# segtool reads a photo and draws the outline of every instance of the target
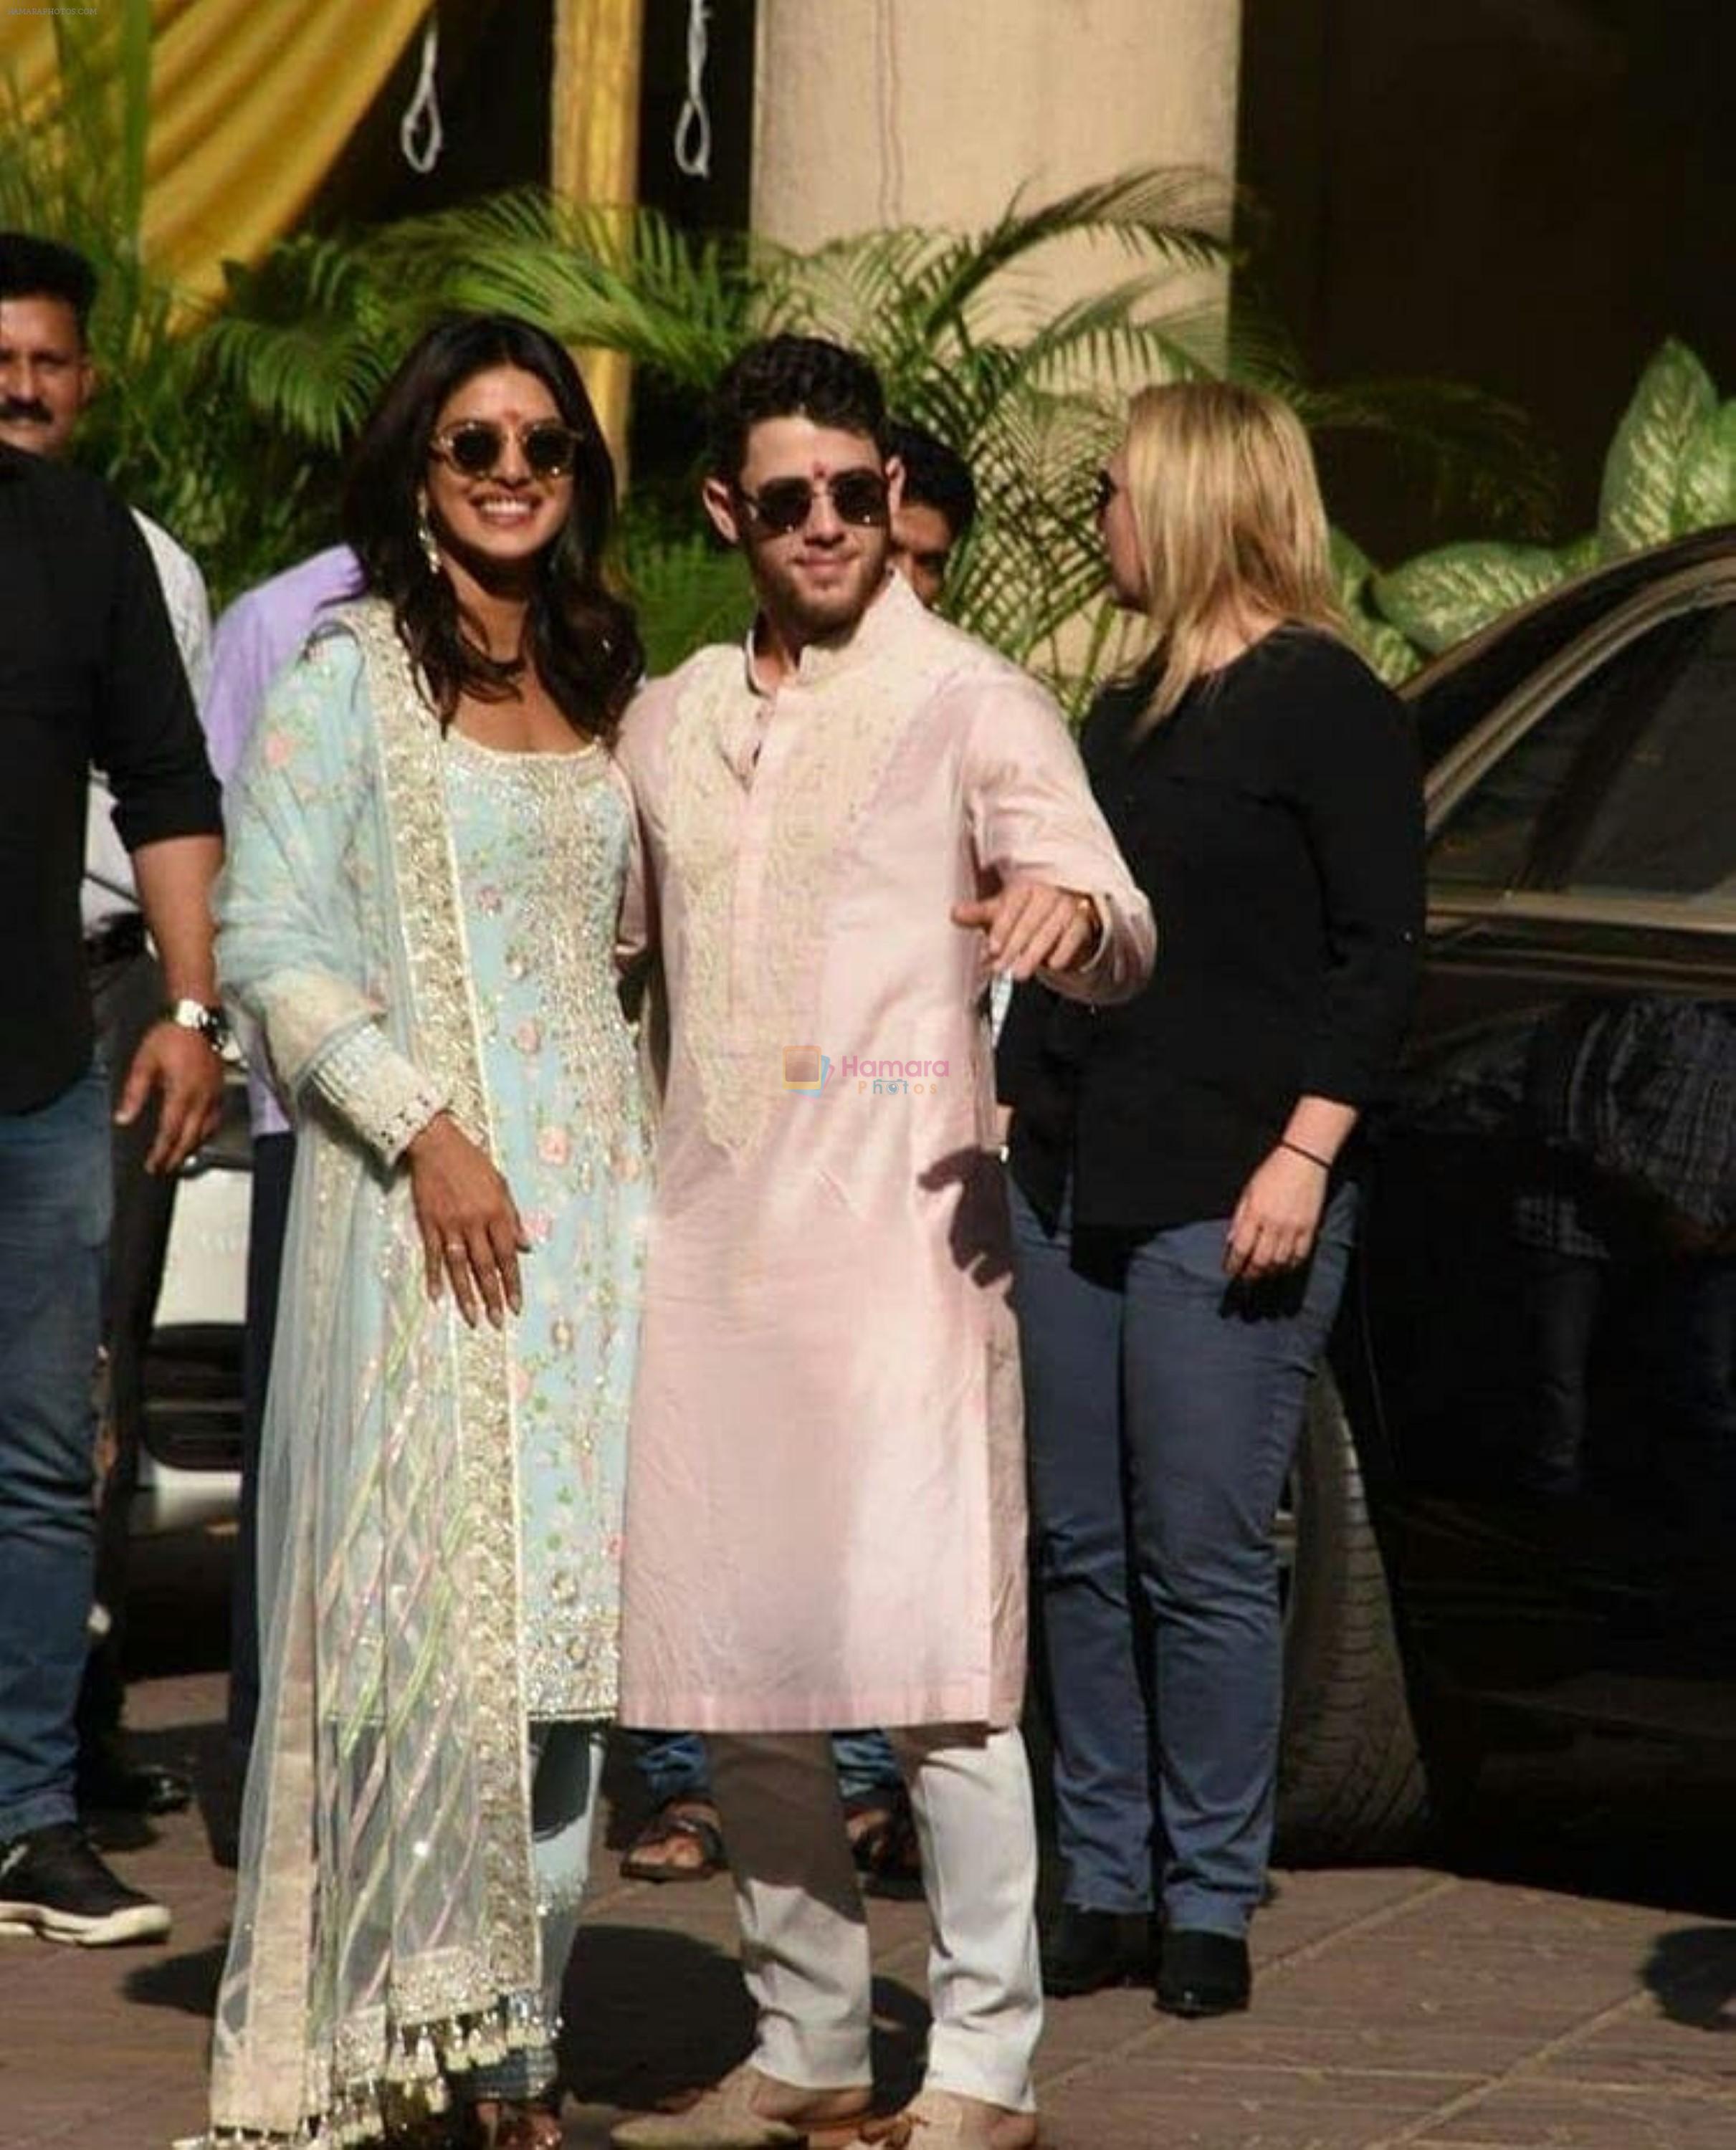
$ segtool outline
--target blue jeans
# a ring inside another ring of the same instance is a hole
[[[1035,1545],[1035,1578],[1055,1746],[1055,1804],[1067,1902],[1085,1909],[1142,1912],[1158,1897],[1170,1925],[1241,1936],[1260,1897],[1272,1834],[1281,1700],[1281,1625],[1272,1522],[1302,1422],[1309,1380],[1329,1334],[1344,1281],[1354,1223],[1355,1192],[1341,1188],[1329,1202],[1314,1258],[1303,1272],[1252,1288],[1228,1285],[1221,1267],[1228,1219],[1192,1224],[1143,1238],[1072,1232],[1065,1213],[1052,1234],[1015,1187],[1012,1203]]]
[[[111,1205],[109,1089],[106,1071],[95,1067],[49,1104],[29,1113],[0,1115],[0,1840],[74,1818],[75,1709],[87,1650],[95,1537],[93,1385],[100,1338],[103,1271]]]
[[[703,1739],[694,1733],[634,1733],[635,1762],[655,1805],[660,1806],[674,1798],[710,1797],[709,1767]],[[846,1802],[875,1794],[902,1789],[902,1779],[894,1752],[883,1730],[869,1729],[834,1734],[830,1741],[840,1797]]]

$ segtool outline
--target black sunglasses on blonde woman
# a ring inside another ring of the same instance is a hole
[[[508,429],[496,421],[481,418],[460,421],[445,428],[431,440],[429,451],[464,477],[481,477],[494,474],[503,460]],[[568,476],[574,467],[580,437],[566,425],[553,420],[537,420],[513,430],[526,468],[537,480],[554,480]]]

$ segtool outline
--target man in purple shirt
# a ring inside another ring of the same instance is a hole
[[[250,1204],[244,1371],[241,1508],[231,1608],[231,1673],[228,1718],[237,1791],[245,1773],[258,1704],[260,1648],[257,1585],[257,1485],[260,1439],[275,1322],[278,1282],[295,1150],[295,1137],[262,1066],[255,1060],[248,1071],[253,1165]],[[226,791],[234,785],[272,684],[297,656],[322,610],[360,592],[360,565],[347,546],[326,549],[240,596],[216,623],[203,716],[210,761]],[[213,1835],[216,1855],[225,1864],[234,1864],[233,1827],[220,1824]]]

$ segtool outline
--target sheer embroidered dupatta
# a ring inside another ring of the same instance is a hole
[[[284,1090],[296,1098],[299,1147],[260,1481],[264,1701],[244,1811],[240,1887],[213,2038],[211,2142],[352,2143],[445,2102],[445,2076],[543,2037],[520,1662],[516,1446],[506,1344],[487,1325],[474,1331],[426,1295],[421,1250],[399,1151],[442,1103],[485,1143],[489,1118],[442,790],[440,736],[382,604],[349,606],[273,694],[245,770],[219,911],[224,989],[261,1032]]]

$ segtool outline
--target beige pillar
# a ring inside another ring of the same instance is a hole
[[[765,235],[801,249],[877,226],[911,223],[968,231],[992,221],[1019,189],[1030,204],[1139,166],[1193,164],[1229,178],[1234,174],[1240,0],[760,0],[752,222]],[[1129,271],[1119,251],[1093,267],[1077,259],[1052,270],[1057,297]]]

